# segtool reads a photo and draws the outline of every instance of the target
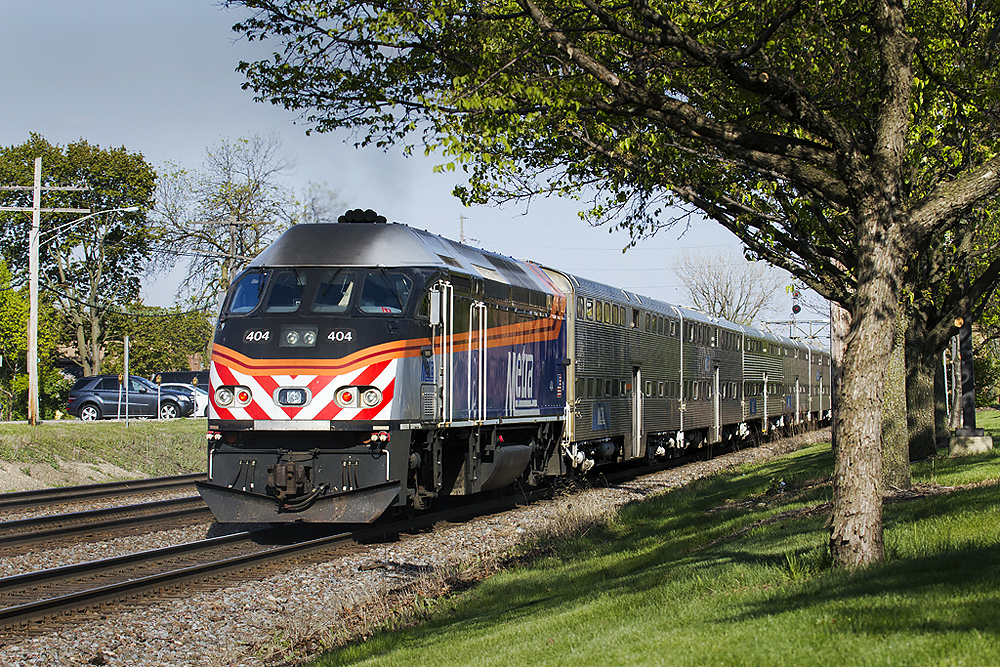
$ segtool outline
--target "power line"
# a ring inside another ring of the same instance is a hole
[[[196,314],[210,315],[208,309],[193,309],[185,311],[181,311],[161,313],[152,313],[129,311],[117,309],[113,306],[105,306],[95,305],[98,310],[103,312],[132,317],[141,317],[158,318],[175,317]],[[48,285],[42,285],[43,289],[56,294],[67,300],[78,304],[87,306],[94,305],[80,299],[69,295],[62,291]]]

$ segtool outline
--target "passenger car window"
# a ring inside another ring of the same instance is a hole
[[[311,308],[312,312],[323,313],[338,313],[345,312],[350,302],[355,287],[355,276],[353,272],[338,270],[324,272],[321,278]]]

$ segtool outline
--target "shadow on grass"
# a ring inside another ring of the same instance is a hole
[[[998,638],[1000,633],[1000,546],[962,549],[948,553],[885,564],[852,574],[831,573],[801,585],[793,594],[777,595],[744,607],[743,612],[719,622],[741,622],[762,617],[793,613],[802,610],[831,613],[844,619],[852,629],[874,634],[938,632],[976,632]]]
[[[833,462],[828,448],[814,447],[781,460],[705,480],[624,508],[610,525],[558,545],[557,552],[527,568],[499,575],[445,605],[426,623],[402,632],[386,632],[326,657],[322,665],[348,664],[397,650],[428,649],[448,637],[453,641],[465,641],[513,626],[543,631],[568,619],[588,619],[582,626],[592,628],[637,617],[662,620],[675,630],[677,624],[688,623],[681,635],[706,632],[732,638],[759,624],[781,619],[780,637],[812,632],[822,623],[829,633],[859,636],[977,632],[994,640],[1000,633],[1000,518],[994,486],[896,504],[886,508],[887,541],[898,542],[889,553],[909,552],[911,556],[851,574],[827,569],[825,515],[807,513],[826,498],[812,481],[827,475]],[[657,632],[652,622],[643,632]]]

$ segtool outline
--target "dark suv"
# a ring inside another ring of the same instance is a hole
[[[195,407],[191,396],[179,391],[165,389],[159,390],[159,402],[157,385],[141,377],[129,376],[127,385],[120,383],[117,375],[90,376],[78,380],[70,390],[68,400],[68,412],[86,422],[106,418],[139,417],[158,417],[162,419],[170,419],[192,415]]]

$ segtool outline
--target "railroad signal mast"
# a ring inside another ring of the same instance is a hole
[[[793,284],[787,288],[792,298],[790,320],[772,320],[762,322],[763,328],[770,333],[780,332],[784,333],[787,327],[787,336],[794,340],[804,340],[823,341],[829,346],[831,333],[829,319],[815,320],[805,320],[797,318],[802,312],[802,287]]]

